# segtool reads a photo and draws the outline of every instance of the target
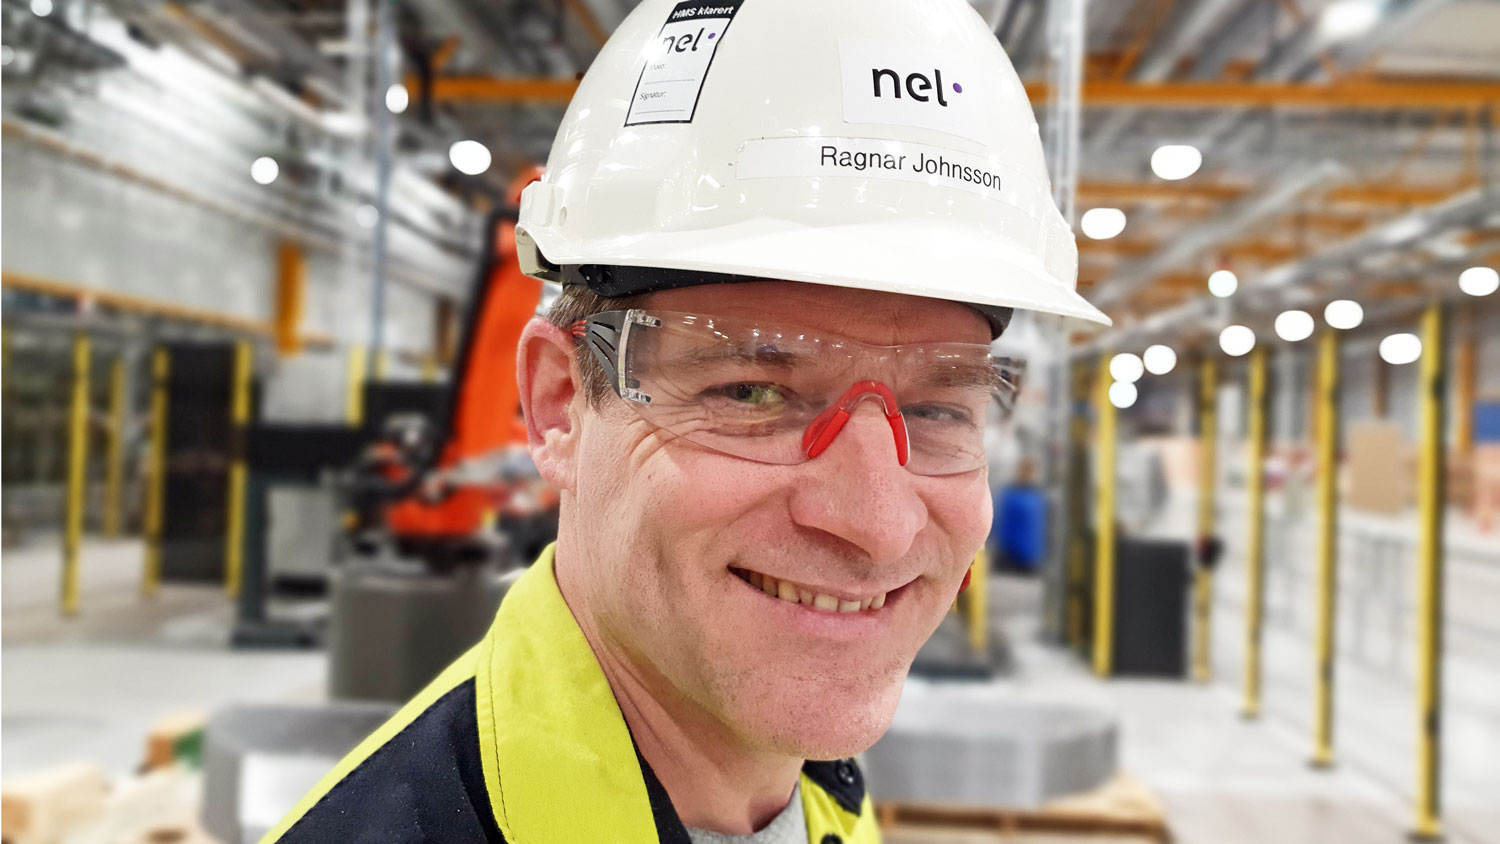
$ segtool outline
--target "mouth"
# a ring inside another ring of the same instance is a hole
[[[767,595],[785,602],[802,605],[814,610],[830,613],[872,613],[880,611],[885,605],[888,597],[900,592],[905,586],[889,591],[866,595],[837,595],[821,592],[812,587],[750,570],[731,567],[730,571],[754,588],[758,589]]]

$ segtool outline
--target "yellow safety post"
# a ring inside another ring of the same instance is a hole
[[[241,586],[246,470],[246,444],[249,415],[252,362],[252,352],[249,341],[239,340],[235,347],[233,378],[231,389],[231,410],[232,448],[229,475],[225,553],[226,567],[226,590],[232,596],[237,595]]]
[[[1093,668],[1097,676],[1106,677],[1111,673],[1113,660],[1114,542],[1116,411],[1109,398],[1109,390],[1112,380],[1109,370],[1110,354],[1103,354],[1100,359],[1095,388],[1095,397],[1097,424],[1096,469],[1097,484],[1095,521],[1096,529],[1094,592]]]
[[[976,553],[971,565],[969,586],[965,592],[970,644],[974,653],[982,656],[987,654],[988,637],[987,632],[987,600],[988,556],[983,546]]]
[[[89,393],[91,346],[89,337],[78,333],[73,342],[73,378],[70,417],[69,455],[65,510],[64,555],[61,588],[61,609],[64,614],[73,615],[78,611],[80,602],[79,561],[85,504],[85,494],[88,442]]]
[[[1339,382],[1340,346],[1337,331],[1329,330],[1324,332],[1319,341],[1317,384],[1315,397],[1317,426],[1316,431],[1317,498],[1320,522],[1319,534],[1316,621],[1314,745],[1312,761],[1313,767],[1326,768],[1333,764],[1333,722],[1337,580],[1338,576],[1338,491],[1337,485],[1339,434]]]
[[[1083,601],[1083,587],[1086,569],[1085,550],[1082,535],[1086,519],[1083,503],[1089,499],[1084,464],[1074,456],[1085,450],[1088,433],[1088,419],[1078,406],[1088,400],[1089,367],[1084,363],[1073,366],[1072,391],[1070,407],[1069,472],[1071,511],[1066,517],[1071,521],[1067,539],[1067,554],[1066,633],[1068,646],[1076,650],[1082,647],[1085,612]]]
[[[1417,681],[1419,723],[1415,837],[1428,841],[1441,836],[1440,804],[1442,623],[1444,571],[1443,549],[1444,531],[1444,432],[1445,310],[1436,302],[1425,309],[1422,324],[1419,467],[1418,488],[1419,526],[1417,604]]]
[[[1246,651],[1244,666],[1244,694],[1243,715],[1247,718],[1257,718],[1260,711],[1262,629],[1264,577],[1264,475],[1267,411],[1267,356],[1265,346],[1258,345],[1251,353],[1249,379],[1249,417],[1247,478],[1248,516],[1247,554]]]
[[[1473,429],[1475,398],[1478,379],[1477,352],[1478,339],[1475,335],[1471,320],[1469,324],[1470,333],[1457,342],[1455,352],[1455,372],[1454,387],[1456,396],[1455,409],[1453,451],[1459,455],[1471,456],[1474,445],[1474,434]]]
[[[363,346],[356,345],[349,347],[346,371],[346,420],[350,425],[357,426],[363,424],[363,397],[367,363],[367,356]]]
[[[1217,410],[1218,370],[1216,360],[1204,359],[1200,368],[1199,411],[1200,442],[1199,457],[1200,481],[1198,504],[1198,536],[1205,541],[1215,533],[1217,462]],[[1212,676],[1211,654],[1212,650],[1211,630],[1213,590],[1213,570],[1200,564],[1196,572],[1194,586],[1194,628],[1193,651],[1194,677],[1200,682],[1208,682]]]
[[[126,376],[124,358],[117,358],[112,362],[111,369],[106,467],[106,490],[103,532],[110,538],[117,538],[120,532],[121,489],[122,488],[124,415]]]
[[[158,590],[161,574],[161,546],[164,515],[164,496],[166,472],[167,416],[169,353],[165,348],[157,348],[153,354],[151,406],[149,470],[145,506],[145,528],[146,550],[141,593],[147,597],[154,596]]]

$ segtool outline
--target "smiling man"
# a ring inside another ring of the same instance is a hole
[[[564,118],[543,180],[525,190],[516,238],[523,270],[564,287],[547,316],[529,324],[519,348],[519,389],[536,466],[562,492],[559,539],[510,591],[487,637],[336,768],[266,841],[419,841],[842,844],[879,840],[854,755],[873,744],[890,724],[907,669],[958,593],[991,519],[982,430],[990,403],[1014,401],[1022,368],[989,352],[1017,308],[1108,322],[1075,293],[1076,247],[1050,196],[1035,122],[1021,84],[990,31],[964,0],[649,0],[634,11],[596,58]],[[943,161],[940,168],[855,167],[876,160]]]

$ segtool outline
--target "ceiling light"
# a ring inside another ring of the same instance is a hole
[[[1319,23],[1319,33],[1325,41],[1337,41],[1350,39],[1368,32],[1380,18],[1380,8],[1375,0],[1337,0],[1324,8]]]
[[[1275,321],[1274,328],[1278,337],[1287,342],[1299,342],[1311,336],[1315,328],[1314,318],[1304,310],[1289,310],[1280,314]]]
[[[1476,266],[1465,270],[1459,275],[1459,286],[1462,291],[1471,296],[1487,296],[1496,292],[1500,287],[1500,272],[1491,267]]]
[[[373,229],[377,224],[380,218],[379,211],[373,205],[367,204],[362,204],[355,210],[355,219],[359,226],[366,229]]]
[[[14,59],[15,54],[13,48],[8,45],[0,45],[0,66],[8,66]]]
[[[1245,355],[1254,348],[1256,340],[1254,332],[1245,325],[1230,325],[1222,330],[1219,339],[1221,349],[1230,356],[1237,357]]]
[[[251,177],[257,184],[268,185],[275,181],[279,174],[279,166],[275,159],[268,156],[262,156],[253,161],[250,170]]]
[[[45,17],[50,15],[54,8],[53,0],[32,0],[30,7],[31,11],[38,17]]]
[[[1122,353],[1114,356],[1111,360],[1109,367],[1110,374],[1116,381],[1129,383],[1133,383],[1141,378],[1144,373],[1144,364],[1140,357],[1132,353]]]
[[[461,140],[451,145],[449,152],[450,161],[456,169],[467,175],[478,175],[484,173],[489,167],[491,163],[491,152],[482,144],[473,140]]]
[[[1177,356],[1174,350],[1167,345],[1155,344],[1146,349],[1143,356],[1145,369],[1153,375],[1166,375],[1175,368],[1177,361]]]
[[[1085,212],[1082,217],[1080,223],[1083,233],[1091,239],[1102,240],[1114,238],[1122,232],[1125,226],[1126,217],[1123,211],[1117,208],[1094,208]]]
[[[1181,180],[1193,175],[1202,166],[1202,154],[1196,147],[1189,145],[1170,144],[1157,147],[1151,158],[1151,166],[1154,173],[1163,180]]]
[[[1335,300],[1327,305],[1324,312],[1325,322],[1331,327],[1342,330],[1348,330],[1358,327],[1363,321],[1363,310],[1359,303],[1349,300]]]
[[[1138,397],[1137,387],[1132,383],[1122,381],[1113,383],[1108,392],[1109,400],[1114,407],[1121,409],[1127,409],[1134,405]]]
[[[1233,271],[1226,269],[1220,269],[1209,275],[1208,282],[1208,288],[1211,294],[1219,298],[1228,298],[1234,295],[1238,288],[1238,277]]]
[[[385,103],[388,110],[393,113],[400,114],[407,109],[409,102],[409,94],[404,85],[397,83],[391,85],[387,90],[385,96]]]
[[[1388,364],[1397,365],[1405,365],[1416,361],[1421,357],[1422,349],[1422,342],[1415,334],[1407,333],[1399,333],[1385,337],[1381,342],[1379,348],[1380,357]]]

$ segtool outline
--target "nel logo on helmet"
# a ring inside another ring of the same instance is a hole
[[[973,69],[948,52],[904,43],[842,38],[839,43],[845,123],[912,126],[942,132],[985,144],[988,140],[983,104],[984,81]]]
[[[934,68],[930,76],[916,72],[904,75],[904,88],[907,96],[918,102],[932,102],[931,92],[935,91],[936,103],[945,109],[948,105],[941,68]],[[885,95],[886,91],[884,84],[888,79],[890,83],[890,95],[898,99],[902,98],[903,75],[892,68],[871,68],[872,86],[874,97],[878,99]],[[960,94],[964,91],[960,83],[952,82],[952,91],[956,94]]]

